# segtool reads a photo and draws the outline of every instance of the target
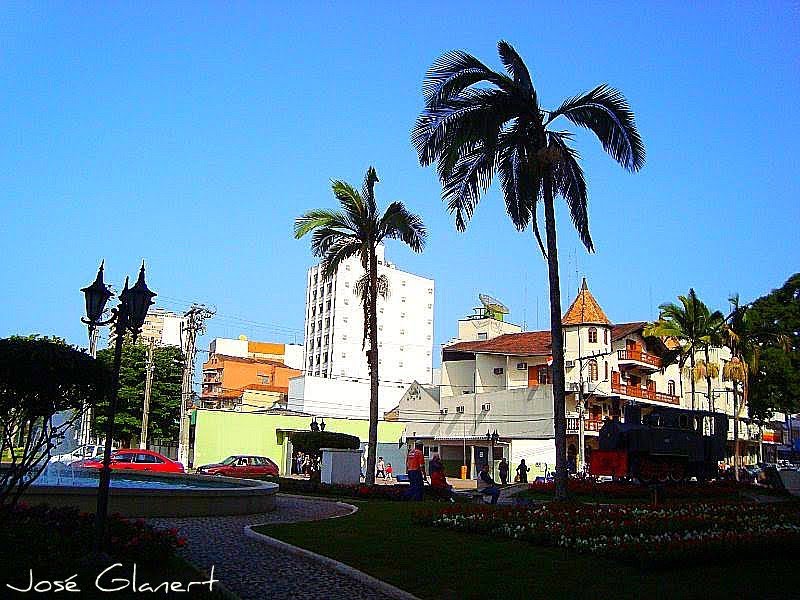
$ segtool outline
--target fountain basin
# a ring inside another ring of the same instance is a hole
[[[112,473],[109,494],[109,513],[118,513],[127,517],[190,517],[253,514],[275,510],[275,496],[279,486],[274,483],[256,480],[172,473],[143,474],[139,471],[120,470],[114,469]],[[49,480],[37,481],[24,492],[22,499],[31,504],[47,504],[51,506],[72,506],[86,512],[94,513],[96,509],[98,478],[99,474],[97,470],[81,469],[75,471],[75,477],[65,477],[53,486]]]

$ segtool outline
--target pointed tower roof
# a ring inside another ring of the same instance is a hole
[[[564,315],[562,321],[563,325],[595,324],[606,325],[611,325],[610,321],[589,290],[585,278],[583,278],[581,287],[576,298]]]

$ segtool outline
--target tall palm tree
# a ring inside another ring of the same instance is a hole
[[[355,287],[364,311],[364,340],[369,340],[368,360],[370,375],[370,411],[366,482],[370,485],[374,483],[377,440],[379,375],[378,371],[377,300],[379,296],[385,297],[388,292],[388,280],[378,274],[376,247],[387,239],[399,239],[417,253],[423,250],[427,233],[421,218],[408,210],[401,201],[392,202],[383,214],[379,214],[373,187],[379,181],[375,168],[369,166],[361,191],[338,179],[332,182],[332,191],[341,205],[340,210],[317,209],[306,213],[296,219],[294,232],[296,240],[312,232],[311,247],[313,255],[321,258],[322,278],[330,279],[344,260],[358,256],[367,279]]]
[[[734,468],[736,480],[739,480],[740,453],[739,434],[739,420],[747,404],[749,388],[750,375],[756,373],[759,365],[760,351],[760,343],[775,338],[762,331],[758,327],[751,318],[750,305],[740,303],[738,293],[729,299],[733,310],[726,320],[723,333],[725,341],[731,352],[731,360],[724,366],[723,373],[724,378],[730,380],[733,385],[733,403]],[[739,387],[740,383],[742,394],[740,403],[739,401]]]
[[[697,352],[705,348],[707,352],[708,345],[716,342],[717,338],[713,331],[712,325],[724,320],[723,315],[717,311],[711,312],[707,306],[697,297],[695,290],[691,288],[687,296],[678,296],[679,304],[673,303],[666,303],[659,306],[660,311],[658,320],[645,328],[644,335],[660,337],[671,337],[676,339],[687,356],[690,364],[691,408],[695,409],[696,382],[698,370],[695,358]],[[708,377],[708,394],[711,399],[711,383]],[[710,361],[707,353],[704,365],[708,365]],[[711,371],[709,366],[706,372]]]
[[[578,153],[571,145],[573,134],[556,128],[559,117],[590,130],[598,137],[605,150],[628,171],[638,171],[644,164],[645,152],[632,112],[624,96],[617,90],[604,84],[567,100],[553,111],[541,108],[528,68],[510,43],[499,41],[498,52],[507,74],[495,72],[471,55],[462,51],[450,51],[438,58],[427,72],[423,85],[425,105],[413,128],[412,139],[422,166],[436,162],[443,189],[442,195],[459,231],[464,231],[482,194],[487,191],[496,172],[499,177],[507,212],[514,226],[521,232],[531,227],[542,253],[548,261],[553,365],[554,424],[556,452],[556,498],[566,498],[566,430],[563,340],[554,199],[560,195],[566,202],[579,237],[589,252],[594,250],[588,223],[588,192]],[[546,244],[542,241],[537,213],[541,201],[544,209]]]

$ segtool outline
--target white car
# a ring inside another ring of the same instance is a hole
[[[64,465],[68,465],[76,461],[87,459],[92,459],[103,455],[104,446],[99,444],[88,444],[90,445],[81,446],[70,452],[52,456],[49,461],[51,464],[55,463],[59,463]]]

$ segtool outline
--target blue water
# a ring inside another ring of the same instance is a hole
[[[230,488],[239,486],[209,478],[208,481],[184,480],[174,478],[162,479],[155,475],[144,475],[140,477],[133,477],[127,474],[123,475],[112,472],[110,484],[112,488],[166,489],[209,489]],[[85,471],[78,473],[68,469],[55,471],[49,466],[42,475],[33,482],[33,486],[48,486],[97,488],[99,484],[99,476],[86,475]]]

